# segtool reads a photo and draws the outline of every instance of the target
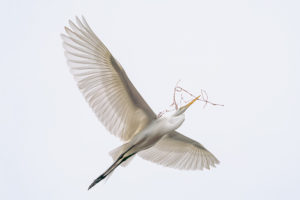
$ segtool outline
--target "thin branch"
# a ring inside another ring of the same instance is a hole
[[[158,118],[162,116],[167,112],[172,112],[170,111],[178,110],[180,104],[181,106],[182,102],[187,103],[188,101],[184,99],[184,94],[187,94],[193,98],[196,98],[196,96],[191,93],[178,85],[181,80],[179,80],[176,84],[176,85],[173,92],[173,100],[172,104],[170,104],[171,109],[166,109],[160,112],[159,111]],[[201,94],[199,98],[197,100],[204,102],[203,108],[204,108],[208,105],[206,104],[210,104],[214,106],[224,106],[223,104],[219,104],[208,101],[208,95],[206,91],[202,89],[201,90]],[[176,94],[179,93],[180,95],[180,97],[179,104],[176,100]],[[173,107],[175,108],[172,108]]]

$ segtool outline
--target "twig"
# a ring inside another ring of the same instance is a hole
[[[170,111],[178,110],[179,107],[177,102],[176,101],[176,93],[180,93],[180,99],[179,104],[180,106],[182,102],[186,103],[189,102],[185,100],[183,96],[183,93],[185,93],[192,97],[192,98],[196,98],[196,96],[191,93],[183,88],[179,86],[178,85],[181,80],[179,80],[176,84],[176,85],[173,92],[173,101],[171,105],[170,103],[170,107],[176,107],[172,109],[166,109],[160,112],[159,111],[158,118],[162,116],[167,112],[172,112]],[[199,98],[197,100],[204,102],[203,108],[205,108],[207,104],[210,104],[214,106],[224,106],[223,104],[219,104],[208,101],[208,96],[206,91],[202,89],[201,90],[201,94]]]

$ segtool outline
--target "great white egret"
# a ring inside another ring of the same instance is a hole
[[[68,64],[81,92],[99,119],[110,132],[124,141],[124,144],[110,152],[114,162],[110,167],[89,186],[89,189],[113,172],[116,167],[120,166],[126,166],[131,159],[137,154],[144,159],[166,166],[179,169],[190,170],[202,170],[204,167],[208,169],[212,166],[219,163],[215,156],[206,149],[199,143],[177,132],[176,129],[181,126],[185,119],[184,113],[199,97],[196,98],[186,105],[181,107],[169,116],[158,118],[139,93],[129,79],[122,67],[91,29],[84,18],[80,19],[76,17],[77,26],[71,21],[69,21],[70,28],[65,27],[66,35],[62,34],[63,44]]]

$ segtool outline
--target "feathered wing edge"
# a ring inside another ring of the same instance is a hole
[[[155,113],[151,109],[136,89],[127,76],[124,70],[117,60],[113,56],[92,30],[84,18],[80,19],[76,16],[76,24],[69,20],[69,27],[65,27],[66,34],[62,34],[63,45],[70,70],[74,77],[83,95],[98,118],[111,133],[119,137],[124,141],[128,141],[137,133],[156,117]]]
[[[156,144],[152,147],[146,150],[140,152],[137,154],[144,159],[155,163],[161,165],[177,169],[188,170],[203,170],[204,168],[209,169],[219,163],[218,159],[210,152],[199,143],[179,133],[174,131],[174,132],[169,134],[163,138]]]

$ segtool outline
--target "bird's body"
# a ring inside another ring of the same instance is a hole
[[[139,133],[133,137],[130,143],[132,146],[136,146],[137,152],[149,148],[155,144],[157,142],[164,136],[169,133],[172,132],[181,126],[185,118],[183,113],[182,115],[176,116],[165,117],[156,119],[152,122]]]
[[[181,126],[185,119],[184,113],[192,103],[194,103],[199,97],[177,110],[172,114],[168,116],[158,118],[135,88],[127,76],[124,70],[121,66],[90,28],[83,17],[81,21],[76,17],[77,25],[70,21],[70,25],[71,29],[64,27],[68,36],[62,35],[64,48],[68,63],[81,91],[99,119],[110,132],[123,140],[124,144],[110,152],[114,162],[109,168],[90,185],[89,189],[113,172],[119,165],[126,166],[131,159],[137,154],[147,160],[166,166],[180,169],[193,170],[208,168],[220,162],[199,143],[177,132],[176,129]]]
[[[131,141],[121,146],[121,148],[117,148],[116,157],[115,161],[108,170],[107,170],[92,183],[89,187],[89,189],[113,172],[113,170],[124,162],[129,161],[130,157],[134,156],[137,153],[152,147],[160,140],[165,136],[170,133],[177,129],[183,123],[184,119],[184,114],[174,117],[166,117],[157,119],[152,122],[145,128],[143,130],[133,137]]]

